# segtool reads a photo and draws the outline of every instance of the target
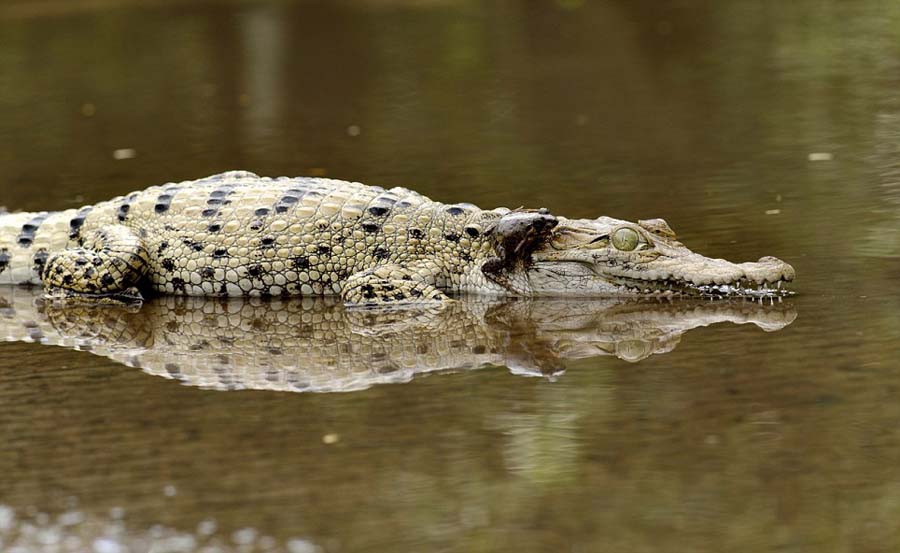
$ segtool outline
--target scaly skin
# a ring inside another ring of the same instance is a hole
[[[774,294],[753,289],[758,284],[793,280],[793,268],[774,258],[737,265],[696,255],[676,241],[673,231],[660,219],[635,224],[602,217],[595,220],[571,220],[549,214],[546,210],[483,210],[471,204],[445,205],[403,188],[385,189],[337,180],[314,178],[262,178],[249,172],[234,171],[197,180],[158,186],[74,211],[0,214],[0,283],[43,284],[48,297],[59,301],[97,303],[141,300],[143,292],[197,296],[311,296],[340,295],[346,304],[415,304],[447,301],[446,292],[520,296],[725,295]]]

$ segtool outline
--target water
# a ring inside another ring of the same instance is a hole
[[[355,334],[353,318],[334,305],[237,306],[231,337],[258,348],[241,358],[234,346],[216,345],[216,353],[232,356],[232,373],[191,374],[184,351],[214,329],[184,324],[209,306],[161,302],[140,313],[116,312],[103,321],[77,311],[61,315],[37,309],[27,291],[2,290],[3,326],[12,320],[16,338],[77,345],[88,352],[20,341],[0,343],[0,549],[16,551],[372,551],[761,551],[888,551],[900,543],[900,292],[900,6],[889,2],[567,2],[493,2],[6,2],[0,11],[0,205],[25,210],[73,207],[155,184],[239,168],[270,175],[317,174],[414,188],[438,200],[514,206],[525,204],[576,217],[665,218],[688,246],[707,255],[742,261],[775,254],[797,268],[796,297],[774,307],[686,308],[542,305],[475,306],[431,329],[465,328],[486,340],[483,354],[396,321],[380,321],[375,335]],[[301,393],[296,373],[324,352],[293,353],[290,333],[265,317],[282,314],[317,331],[359,339],[364,367],[340,382],[343,393]],[[388,335],[429,350],[409,369]],[[746,318],[778,319],[767,334]],[[158,361],[127,367],[131,355]]]

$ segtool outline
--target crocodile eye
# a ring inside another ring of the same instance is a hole
[[[618,249],[622,251],[631,251],[635,249],[639,242],[639,236],[637,232],[630,228],[620,228],[613,233],[612,238],[612,244]]]

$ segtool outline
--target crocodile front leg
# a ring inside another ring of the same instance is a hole
[[[50,256],[45,264],[41,277],[44,286],[46,299],[67,303],[106,304],[134,303],[143,300],[138,288],[148,271],[148,254],[142,240],[129,229],[120,225],[108,225],[86,234],[80,247],[67,249]]]
[[[431,304],[439,304],[452,301],[435,286],[440,270],[434,263],[420,262],[412,265],[388,264],[379,266],[353,274],[347,280],[342,289],[342,299],[347,306],[372,306]]]

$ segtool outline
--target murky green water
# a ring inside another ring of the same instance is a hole
[[[414,188],[437,199],[483,205],[544,206],[568,216],[665,217],[687,245],[708,255],[744,261],[775,254],[796,267],[798,297],[771,307],[628,307],[604,305],[476,305],[429,329],[465,329],[460,337],[402,327],[398,321],[358,321],[334,305],[230,306],[226,316],[205,305],[158,302],[142,314],[57,314],[36,309],[27,291],[0,290],[0,327],[9,338],[87,346],[88,352],[19,341],[0,343],[0,549],[15,551],[230,551],[893,551],[900,542],[900,27],[900,5],[893,2],[415,2],[357,2],[8,2],[0,6],[0,206],[29,210],[73,207],[155,184],[239,168],[270,175],[318,174]],[[189,357],[196,340],[220,339],[219,350],[233,362],[227,372],[192,373],[166,356]],[[300,393],[323,379],[319,358],[341,367],[345,393]],[[762,332],[752,320],[781,329]]]

